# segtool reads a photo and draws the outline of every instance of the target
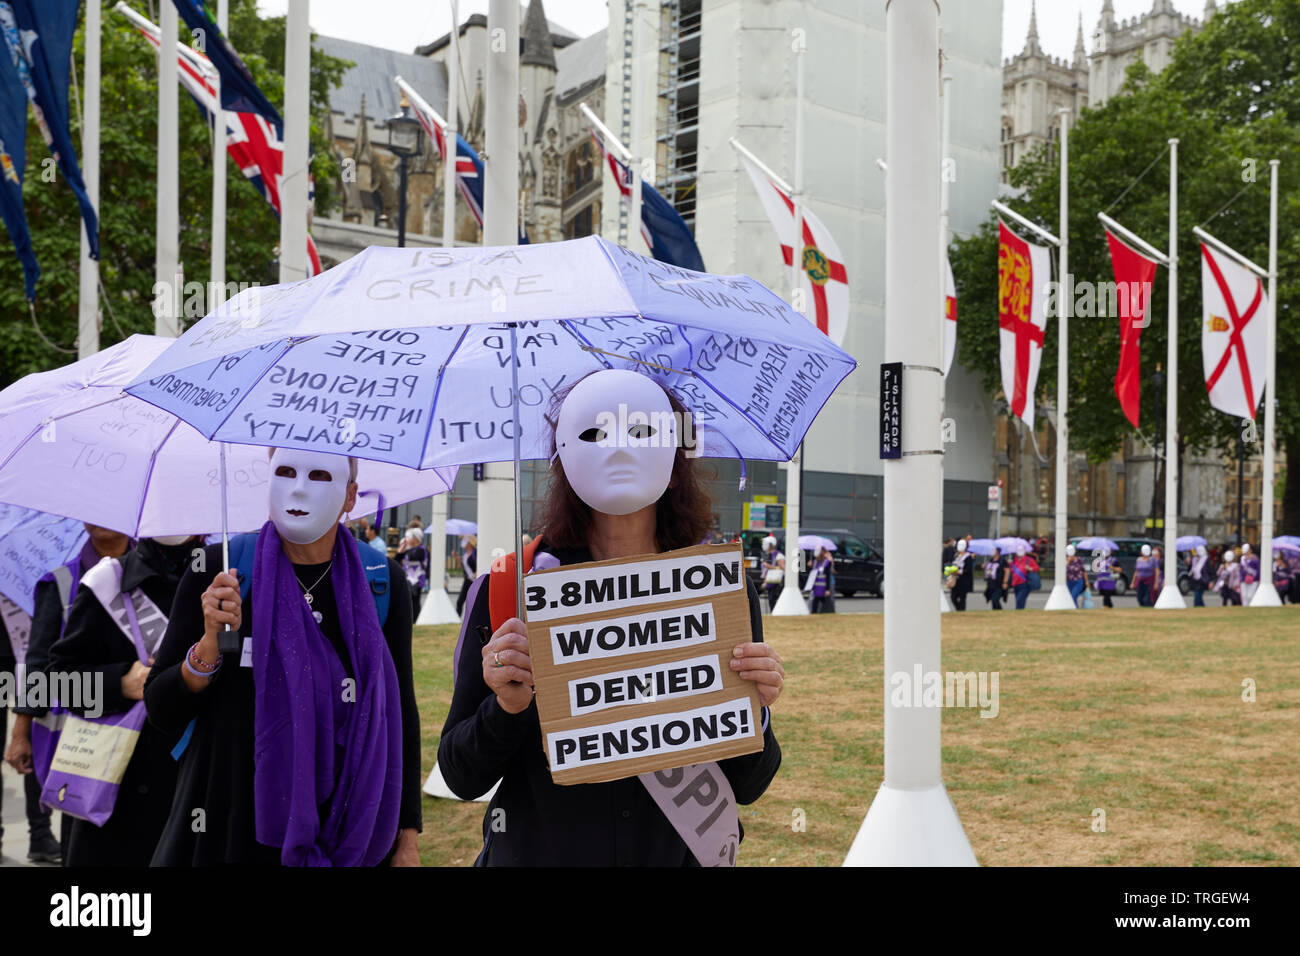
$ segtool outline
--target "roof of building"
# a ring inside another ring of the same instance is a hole
[[[606,70],[607,29],[603,29],[592,35],[579,40],[556,52],[555,58],[557,67],[556,86],[557,97],[562,99],[597,80],[603,80]]]
[[[546,20],[553,47],[558,50],[564,48],[578,39],[577,35],[552,21]],[[428,43],[417,47],[414,52],[420,56],[429,56],[437,52],[447,45],[450,36],[450,32]],[[487,27],[487,17],[482,14],[472,14],[460,24],[458,32],[463,37],[467,29],[474,27]],[[525,15],[521,13],[520,21],[522,25],[525,21]],[[523,41],[523,36],[521,31],[521,48]]]
[[[331,109],[351,118],[360,112],[363,95],[367,116],[382,120],[399,113],[401,96],[393,77],[400,75],[426,100],[442,113],[447,100],[446,80],[443,65],[435,60],[338,38],[316,35],[313,41],[317,48],[328,55],[351,61],[354,65],[346,71],[339,87],[330,92]]]

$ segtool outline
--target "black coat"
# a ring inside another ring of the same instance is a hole
[[[190,691],[182,675],[183,660],[190,647],[203,636],[204,625],[200,598],[221,567],[221,548],[215,545],[207,548],[205,572],[187,572],[179,587],[173,613],[144,693],[150,724],[174,738],[180,735],[193,717],[198,721],[180,762],[175,801],[152,861],[155,866],[203,866],[225,864],[280,865],[281,849],[257,843],[254,804],[254,685],[252,668],[239,666],[239,656],[225,659],[209,687],[197,694]],[[421,779],[419,722],[413,685],[411,648],[412,616],[410,590],[399,565],[388,558],[390,593],[388,617],[382,629],[396,669],[403,715],[403,785],[398,827],[421,829]],[[321,627],[351,677],[351,663],[342,640],[329,577],[313,589],[315,607],[325,615]],[[243,603],[241,635],[253,634],[252,599]],[[325,570],[323,566],[297,566],[309,586]],[[202,809],[203,829],[195,832],[196,809]]]
[[[68,866],[147,866],[170,809],[176,778],[176,765],[169,753],[179,736],[145,724],[124,775],[111,818],[101,828],[80,819],[73,823],[64,862]],[[64,634],[51,646],[49,670],[53,672],[88,672],[102,676],[104,715],[126,712],[135,702],[122,696],[121,679],[139,658],[134,644],[113,621],[96,596],[82,584],[73,600]],[[189,552],[189,544],[166,549],[153,540],[144,540],[122,557],[122,590],[141,589],[164,614],[171,609],[180,571],[168,569],[168,554],[174,559]],[[59,606],[56,589],[53,604]]]
[[[605,783],[559,786],[552,781],[542,744],[536,702],[513,716],[502,709],[482,676],[482,646],[476,628],[490,624],[489,579],[481,585],[473,606],[466,610],[452,702],[439,745],[438,763],[448,787],[469,800],[486,792],[499,778],[503,781],[484,814],[484,848],[475,865],[638,866],[697,866],[688,848],[636,776]],[[764,750],[719,761],[739,804],[751,804],[762,795],[780,767],[781,752],[765,708]],[[746,580],[753,639],[762,642],[762,617],[756,589]],[[564,564],[591,561],[588,551],[550,551]],[[491,824],[504,819],[504,829]]]

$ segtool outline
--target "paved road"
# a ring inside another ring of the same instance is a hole
[[[836,597],[836,613],[884,613],[884,599],[859,594],[853,598]],[[1042,589],[1029,595],[1026,609],[1041,610],[1044,606],[1053,584],[1049,579],[1044,579]],[[984,612],[991,609],[991,605],[985,602],[982,588],[970,594],[967,601],[967,612]],[[1127,595],[1111,599],[1115,607],[1137,607],[1136,592],[1131,589]],[[1101,599],[1094,594],[1094,605],[1101,608]],[[1010,603],[1010,608],[1014,609],[1014,595]],[[1004,610],[1009,606],[1004,601]],[[936,583],[936,593],[940,589]]]
[[[0,787],[3,791],[3,806],[0,817],[3,821],[4,833],[0,846],[0,867],[47,865],[28,863],[27,856],[29,845],[23,788],[21,777],[6,764],[0,770]],[[53,826],[56,835],[59,831],[59,813],[54,813]]]

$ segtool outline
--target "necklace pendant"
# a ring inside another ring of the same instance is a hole
[[[323,613],[316,611],[312,611],[312,616],[319,625],[323,619]]]
[[[309,606],[313,603],[313,596],[309,591],[304,594],[305,599]]]

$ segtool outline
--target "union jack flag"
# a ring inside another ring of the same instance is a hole
[[[283,128],[278,117],[271,118],[255,112],[227,112],[226,147],[231,159],[272,208],[279,219],[281,208],[280,189],[283,167]],[[217,70],[205,55],[178,41],[178,79],[203,114],[208,126],[213,127],[219,106]],[[322,271],[319,255],[313,239],[309,233],[307,239],[310,274],[315,275]],[[155,24],[149,24],[150,29],[139,28],[142,35],[157,49],[161,46],[161,31]],[[315,192],[309,176],[309,200]]]
[[[464,138],[457,134],[456,141],[456,179],[459,190],[479,226],[483,227],[483,164],[477,153]],[[442,124],[433,116],[428,113],[420,101],[413,99],[412,106],[415,114],[425,131],[435,143],[442,161],[447,163],[447,151]]]

